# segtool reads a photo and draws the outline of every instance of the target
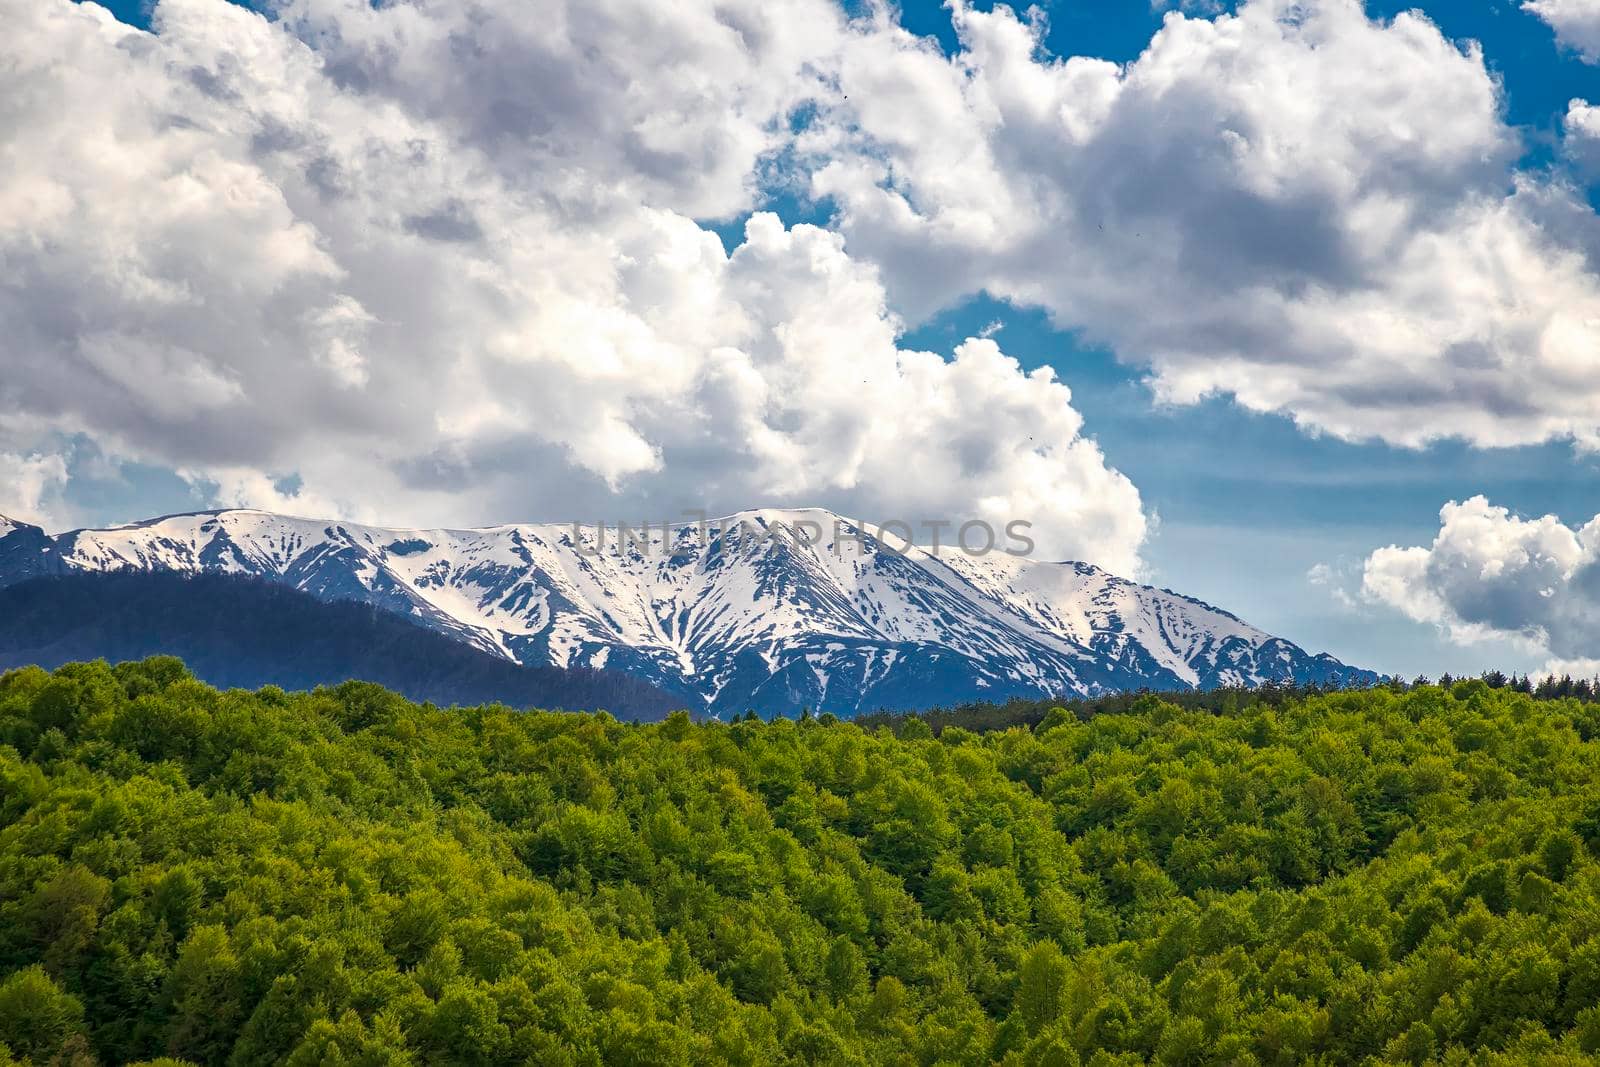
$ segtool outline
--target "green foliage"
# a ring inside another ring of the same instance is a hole
[[[12,1054],[26,1058],[59,1052],[68,1040],[80,1032],[83,1021],[83,1008],[79,1001],[61,990],[42,967],[34,965],[17,970],[0,983],[0,1039]]]
[[[0,678],[0,1064],[669,1064],[1580,1063],[1600,1054],[1600,755],[1590,704],[1477,681],[1183,705],[1145,694],[1099,710],[1043,707],[1026,727],[917,718],[883,729],[821,719],[627,725],[606,716],[420,706],[360,683],[299,694],[210,690],[172,660],[14,671]]]

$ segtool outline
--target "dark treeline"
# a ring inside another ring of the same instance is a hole
[[[1196,707],[1146,694],[1087,715],[1051,710],[1035,727],[979,732],[907,719],[894,731],[823,719],[626,725],[609,716],[417,705],[365,682],[301,693],[212,690],[171,659],[17,670],[0,677],[0,1064],[297,1064],[1015,1064],[1584,1064],[1600,1051],[1600,705],[1470,681],[1305,695],[1275,693]]]
[[[1256,686],[1156,692],[1145,690],[1115,693],[1089,698],[1018,698],[996,703],[984,702],[911,713],[876,712],[856,717],[855,721],[867,730],[885,726],[898,733],[912,718],[928,726],[936,735],[949,725],[981,733],[1018,727],[1037,728],[1057,709],[1081,720],[1103,713],[1126,713],[1147,696],[1154,695],[1163,702],[1189,710],[1231,715],[1258,707],[1276,708],[1322,695],[1379,688],[1402,693],[1421,687],[1437,686],[1450,690],[1461,680],[1446,673],[1437,682],[1422,676],[1411,682],[1393,678],[1375,686],[1354,688],[1269,682]],[[1491,689],[1507,689],[1543,700],[1572,699],[1585,703],[1600,702],[1600,679],[1574,679],[1569,675],[1544,677],[1536,683],[1530,677],[1490,670],[1477,678]]]

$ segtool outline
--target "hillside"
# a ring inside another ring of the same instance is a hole
[[[57,575],[0,589],[0,669],[35,664],[49,668],[73,661],[103,658],[115,662],[165,654],[181,657],[202,680],[221,687],[306,689],[357,679],[379,683],[414,700],[450,705],[500,701],[513,706],[570,709],[606,708],[621,718],[659,719],[687,702],[621,673],[580,668],[524,667],[465,645],[378,608],[351,601],[325,602],[286,586],[241,576],[129,571]]]
[[[804,708],[846,715],[981,700],[1262,684],[1370,684],[1377,675],[1302,649],[1198,600],[1135,583],[1084,563],[1034,561],[994,551],[982,556],[886,543],[871,529],[824,510],[746,512],[710,523],[634,531],[552,524],[502,526],[476,530],[401,530],[240,510],[169,516],[113,528],[48,535],[34,526],[0,524],[0,586],[43,574],[135,571],[244,574],[289,586],[325,600],[355,600],[391,611],[489,654],[524,664],[618,669],[674,693],[692,694],[712,714],[797,714]]]
[[[897,734],[829,720],[629,726],[602,716],[419,707],[365,683],[309,694],[215,692],[163,660],[14,671],[0,679],[0,1042],[30,1063],[117,1063],[165,1056],[196,1064],[446,1063],[683,1064],[1583,1063],[1600,1049],[1600,706],[1488,688],[1483,682],[1320,695],[1237,709],[1187,710],[1149,696],[1087,720],[1052,712],[1037,727],[978,734],[903,719]]]

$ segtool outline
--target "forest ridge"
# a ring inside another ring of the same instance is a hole
[[[1088,718],[1052,711],[1036,726],[983,733],[906,718],[874,729],[828,720],[627,725],[605,716],[417,705],[363,682],[301,694],[211,690],[172,659],[11,671],[0,679],[0,1028],[4,1062],[375,1063],[1214,1063],[1585,1063],[1600,1047],[1600,706],[1472,682],[1323,694],[1193,711],[1148,695]]]

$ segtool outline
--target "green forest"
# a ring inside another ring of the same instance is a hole
[[[421,706],[365,682],[301,693],[210,689],[170,658],[12,670],[0,683],[0,1064],[1010,1064],[1591,1063],[1600,1045],[1600,703],[1473,681],[1182,705],[1148,694],[1095,710],[1059,708],[995,730],[907,717],[860,724],[823,719],[625,724],[605,715]]]

